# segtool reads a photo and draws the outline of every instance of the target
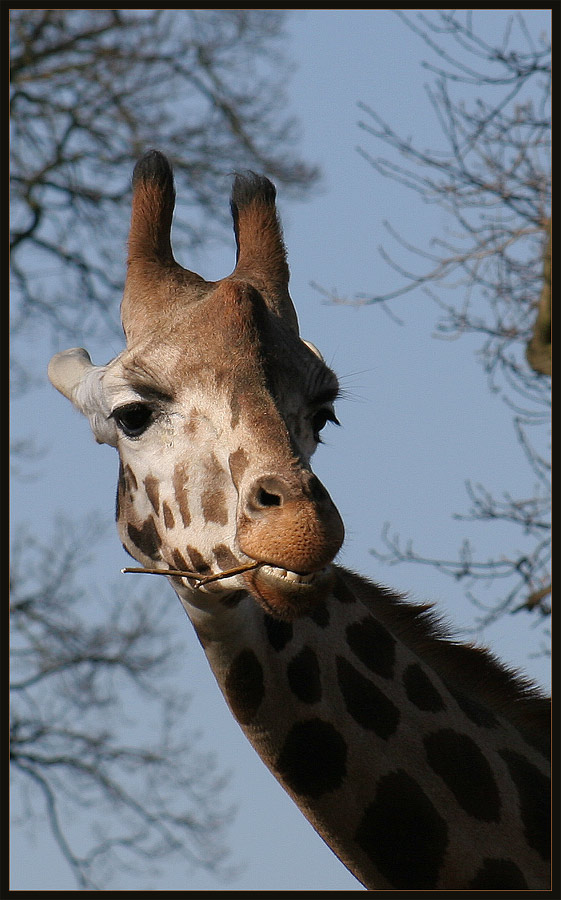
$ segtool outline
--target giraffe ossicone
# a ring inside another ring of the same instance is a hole
[[[193,625],[229,707],[257,752],[333,851],[368,889],[411,890],[477,889],[534,890],[549,888],[549,701],[483,650],[451,641],[426,606],[416,606],[334,563],[344,537],[343,523],[327,491],[311,470],[311,459],[327,422],[337,422],[334,407],[339,382],[314,346],[300,338],[296,313],[288,289],[289,273],[272,183],[252,173],[235,178],[231,201],[238,258],[231,276],[211,283],[175,262],[170,237],[175,195],[172,170],[162,153],[150,151],[135,166],[127,274],[121,312],[127,348],[104,366],[95,366],[84,349],[57,353],[49,367],[50,381],[88,418],[96,440],[116,446],[120,459],[116,522],[124,548],[146,570],[166,573]]]

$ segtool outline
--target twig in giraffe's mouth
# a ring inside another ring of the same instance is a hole
[[[203,576],[199,573],[190,571],[173,569],[164,570],[152,568],[135,568],[128,567],[121,569],[122,573],[146,574],[178,577],[182,577],[195,580],[194,588],[198,588],[206,584],[236,575],[256,568],[263,565],[261,562],[256,561],[210,575]]]

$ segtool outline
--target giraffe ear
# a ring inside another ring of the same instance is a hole
[[[209,286],[203,278],[179,265],[174,258],[171,245],[171,228],[175,202],[175,189],[172,169],[166,157],[158,151],[150,150],[138,161],[133,172],[132,185],[133,191],[131,221],[128,245],[128,265],[124,294],[121,306],[121,319],[129,346],[153,330],[160,317],[165,315],[168,304],[179,297],[181,303],[187,303],[207,290]]]
[[[55,388],[74,403],[77,389],[81,383],[85,375],[95,368],[87,351],[82,348],[74,348],[57,353],[51,359],[48,366],[48,377]]]
[[[74,348],[56,354],[50,361],[48,368],[48,376],[54,387],[58,390],[83,414],[87,417],[97,442],[117,446],[117,430],[114,420],[109,418],[110,409],[106,399],[103,384],[103,377],[107,370],[107,366],[95,366],[86,350],[82,348]]]

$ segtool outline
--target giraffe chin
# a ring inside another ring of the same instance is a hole
[[[264,564],[258,568],[244,574],[244,581],[250,593],[271,616],[290,621],[309,614],[318,603],[325,598],[334,580],[334,570],[330,564],[317,572],[302,575],[286,569]]]

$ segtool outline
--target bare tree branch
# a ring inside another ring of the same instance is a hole
[[[512,412],[516,438],[538,482],[534,496],[520,498],[505,492],[500,499],[480,485],[466,484],[472,508],[463,520],[507,523],[534,542],[533,551],[504,553],[500,558],[475,561],[469,540],[464,542],[457,560],[441,560],[416,554],[410,542],[403,551],[398,538],[382,537],[389,552],[373,554],[391,564],[405,561],[428,565],[468,584],[506,582],[509,586],[490,603],[468,592],[475,605],[484,612],[479,623],[487,624],[506,612],[527,610],[546,617],[550,612],[549,540],[550,522],[550,464],[529,439],[528,430],[532,425],[541,444],[550,420],[551,332],[551,232],[550,101],[551,47],[545,36],[533,41],[522,15],[505,16],[504,38],[496,47],[474,28],[474,11],[419,11],[414,15],[397,10],[401,22],[421,38],[437,60],[423,64],[435,81],[425,89],[442,134],[445,149],[421,149],[410,137],[402,137],[370,105],[359,104],[366,117],[359,123],[365,134],[392,151],[389,156],[379,156],[360,146],[359,153],[380,174],[417,193],[425,204],[436,204],[448,214],[451,226],[424,246],[413,245],[386,222],[386,228],[402,252],[399,262],[382,247],[381,256],[398,276],[395,288],[383,294],[362,294],[354,303],[380,305],[396,317],[396,301],[407,296],[410,302],[422,289],[435,303],[440,313],[436,335],[452,340],[469,333],[483,338],[478,354],[493,391],[499,390]],[[466,101],[462,92],[466,85],[481,92],[475,100]],[[349,302],[332,296],[333,302]]]
[[[137,157],[157,143],[174,163],[179,196],[174,233],[179,257],[202,240],[217,235],[226,215],[223,204],[225,182],[236,169],[258,168],[302,197],[318,178],[318,170],[299,159],[294,152],[296,123],[283,112],[287,102],[282,89],[287,67],[280,51],[285,10],[73,10],[11,9],[11,123],[13,326],[15,335],[39,319],[57,334],[121,334],[116,312],[124,278],[124,253],[115,253],[115,247],[124,247],[129,212],[130,172]]]
[[[176,854],[185,866],[203,866],[219,875],[227,873],[223,835],[233,811],[220,804],[219,796],[226,783],[207,755],[195,750],[195,738],[187,734],[183,726],[187,699],[167,677],[178,651],[163,605],[148,593],[124,604],[120,596],[107,603],[108,615],[95,625],[86,613],[93,600],[77,586],[76,577],[88,562],[83,546],[91,547],[96,529],[83,529],[84,545],[75,543],[76,526],[61,521],[54,536],[57,554],[27,533],[21,535],[14,549],[11,613],[12,620],[11,755],[16,787],[34,793],[33,816],[38,815],[40,798],[58,848],[72,869],[81,889],[99,889],[111,872],[134,865],[150,870],[151,862]],[[136,744],[124,710],[134,704],[142,704],[146,720],[153,719],[152,744]],[[89,823],[89,834],[77,836],[70,823],[77,820]]]

